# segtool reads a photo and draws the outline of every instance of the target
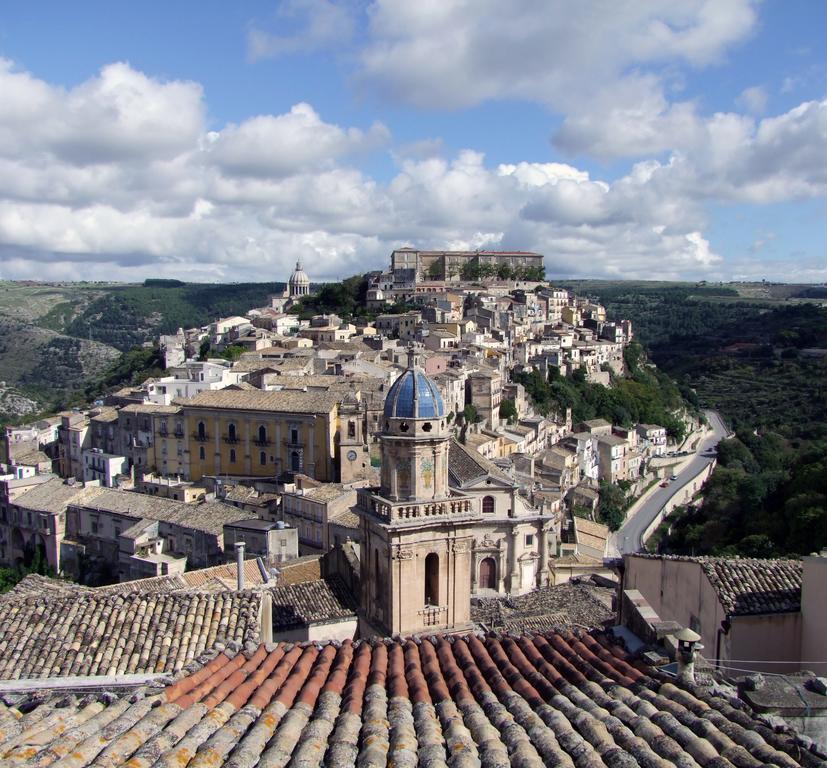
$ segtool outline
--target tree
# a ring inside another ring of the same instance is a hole
[[[627,497],[625,493],[619,486],[607,483],[601,483],[599,490],[599,498],[597,510],[599,519],[609,527],[611,531],[616,531],[622,526],[625,519],[625,512],[628,505]]]
[[[247,349],[242,345],[229,345],[222,350],[219,357],[233,362],[238,360]]]
[[[510,399],[503,399],[500,404],[500,409],[499,413],[500,417],[506,419],[509,423],[513,423],[518,418],[518,412],[514,401]]]
[[[464,420],[466,424],[472,424],[479,423],[482,419],[479,414],[476,407],[472,404],[468,403],[464,408],[463,413]]]

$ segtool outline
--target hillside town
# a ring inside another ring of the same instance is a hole
[[[426,377],[444,407],[445,434],[450,436],[452,492],[495,487],[500,495],[482,495],[473,503],[487,516],[531,519],[495,543],[509,555],[497,568],[476,574],[481,589],[512,595],[601,568],[609,529],[595,519],[601,483],[638,487],[650,460],[674,450],[662,425],[641,424],[629,429],[600,420],[572,424],[571,410],[541,415],[511,374],[515,370],[557,371],[564,377],[581,370],[589,381],[609,385],[611,375],[624,375],[623,350],[633,338],[630,322],[608,320],[604,307],[532,279],[542,274],[541,254],[493,252],[426,252],[405,248],[392,252],[389,271],[370,275],[367,305],[378,311],[374,321],[357,326],[331,314],[302,319],[288,311],[311,293],[310,279],[300,263],[271,305],[159,338],[167,375],[112,393],[88,409],[79,409],[33,424],[5,429],[4,515],[0,521],[0,564],[13,565],[32,558],[36,550],[52,570],[83,580],[123,580],[180,573],[233,559],[233,542],[242,541],[270,567],[290,557],[323,555],[337,544],[358,547],[362,535],[353,509],[359,489],[378,484],[388,394],[403,372],[416,369]],[[386,305],[416,307],[397,314],[381,312]],[[238,351],[235,361],[220,357],[229,347]],[[480,531],[480,540],[490,540],[493,531]],[[279,536],[262,535],[279,524]],[[470,273],[485,282],[465,282]]]
[[[807,663],[816,672],[769,688],[756,682],[762,671],[800,674],[806,659],[822,659],[825,612],[818,585],[824,581],[827,556],[813,555],[804,561],[675,557],[618,551],[601,512],[601,496],[619,488],[630,503],[673,480],[706,427],[690,412],[677,413],[689,437],[670,435],[663,424],[613,424],[603,418],[574,422],[571,409],[542,412],[517,378],[537,371],[543,380],[578,378],[608,387],[628,374],[625,352],[633,341],[631,322],[607,316],[604,306],[543,282],[543,257],[535,252],[397,250],[392,253],[389,270],[370,274],[365,304],[376,319],[357,323],[334,314],[303,317],[312,279],[298,262],[282,293],[266,306],[158,339],[166,374],[116,391],[87,407],[18,427],[6,427],[1,451],[0,566],[36,569],[0,598],[0,694],[30,696],[33,683],[49,688],[51,678],[135,679],[132,690],[162,679],[176,704],[148,742],[129,747],[149,755],[179,738],[171,719],[204,716],[197,702],[231,694],[224,718],[261,716],[275,689],[288,711],[298,691],[311,709],[304,713],[305,731],[322,717],[316,698],[335,693],[336,702],[320,748],[330,765],[383,764],[395,747],[387,743],[373,759],[364,736],[346,736],[345,709],[338,710],[346,694],[354,713],[372,708],[387,675],[416,702],[467,700],[461,668],[472,687],[502,668],[500,697],[542,685],[585,684],[601,674],[624,685],[668,674],[700,696],[664,700],[698,712],[718,695],[707,684],[742,663],[750,702],[758,713],[785,712],[804,735],[764,727],[763,753],[774,764],[818,765],[825,738],[827,662]],[[637,738],[634,749],[676,760],[698,748],[681,728],[669,732],[678,748],[664,750],[653,735]],[[732,752],[753,745],[735,726],[734,709],[716,722],[722,734],[704,733],[716,749]],[[35,754],[61,750],[40,729],[13,731],[4,754],[15,755],[37,735]],[[93,729],[71,742],[80,758],[71,764],[89,765],[99,752]],[[193,725],[193,744],[182,749],[211,749],[210,734]],[[611,630],[626,651],[582,630]],[[415,727],[382,705],[393,728]],[[111,736],[109,750],[127,744],[128,728]],[[298,729],[278,731],[299,754]],[[514,752],[506,732],[495,749]],[[66,724],[85,720],[69,707]]]

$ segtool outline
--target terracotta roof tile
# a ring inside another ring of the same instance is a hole
[[[53,698],[0,712],[0,758],[6,764],[84,766],[201,766],[245,768],[272,766],[436,766],[560,766],[597,768],[635,766],[818,766],[827,757],[813,748],[808,752],[790,729],[771,730],[745,710],[698,688],[683,688],[653,670],[633,668],[624,651],[602,635],[563,632],[544,635],[436,637],[396,641],[260,646],[233,657],[223,653],[158,694],[128,700],[109,697],[56,704]]]
[[[105,675],[178,671],[217,643],[258,641],[260,596],[252,592],[227,592],[211,595],[204,592],[99,594],[91,590],[80,590],[69,596],[19,597],[0,601],[0,680],[83,675]]]
[[[800,561],[783,559],[773,559],[677,556],[637,554],[633,557],[698,563],[708,578],[722,605],[729,615],[737,615],[792,612],[800,611],[802,576],[802,565]]]

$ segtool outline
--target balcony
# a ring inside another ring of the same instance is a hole
[[[191,436],[193,440],[204,443],[210,441],[210,437],[207,433],[201,434],[197,432],[193,432]]]
[[[271,445],[273,443],[268,439],[261,440],[259,439],[254,439],[253,442],[256,446],[262,447],[266,447]]]
[[[370,495],[370,489],[364,489],[363,493],[357,494],[364,500],[360,500],[360,507],[368,509],[383,520],[390,522],[423,522],[436,518],[470,515],[473,511],[471,500],[467,498],[418,503],[394,503],[380,497]]]
[[[447,606],[435,606],[428,605],[417,613],[422,617],[422,625],[426,627],[437,626],[447,623]]]
[[[223,442],[229,444],[235,444],[239,443],[239,439],[236,435],[236,437],[224,436],[223,438]]]
[[[294,441],[288,438],[284,438],[282,441],[283,445],[291,449],[301,449],[305,447],[304,442],[300,440],[298,441]]]

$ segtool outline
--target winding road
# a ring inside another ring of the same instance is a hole
[[[699,443],[696,453],[677,473],[677,479],[670,482],[667,487],[657,487],[638,509],[613,536],[617,549],[621,555],[636,552],[642,548],[641,538],[644,532],[671,498],[682,491],[683,486],[714,460],[714,450],[719,442],[728,435],[728,431],[717,412],[710,410],[703,411],[714,432]]]

